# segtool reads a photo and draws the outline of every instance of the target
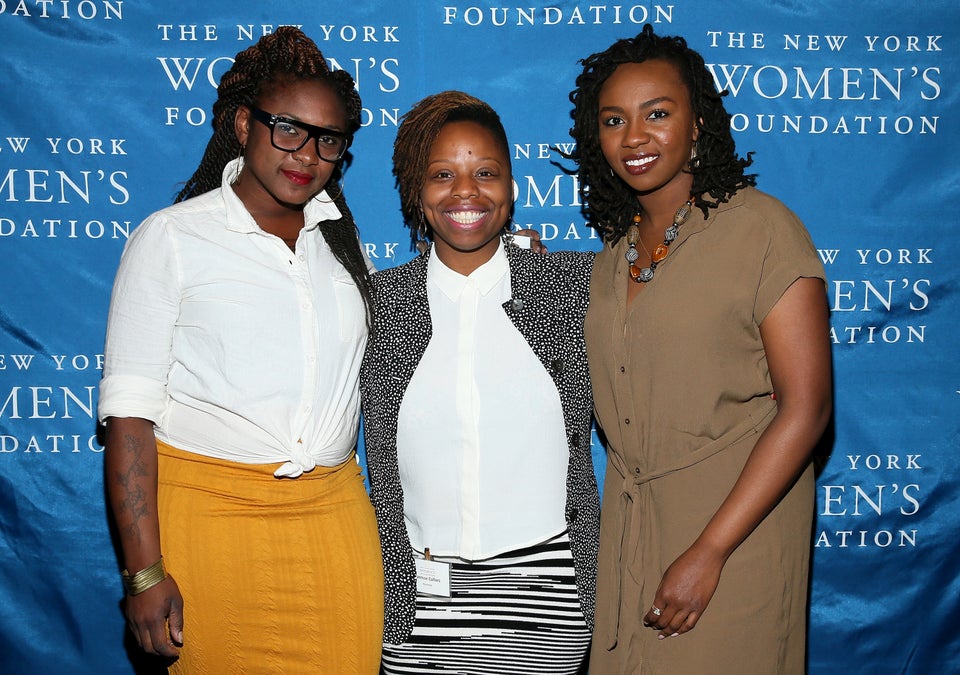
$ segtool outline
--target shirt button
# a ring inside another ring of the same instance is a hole
[[[624,373],[625,371],[625,367],[621,365],[619,369],[621,373]]]
[[[630,420],[629,418],[625,418],[624,422],[627,426],[628,425],[630,424]]]
[[[513,299],[511,305],[512,303],[512,308],[516,311],[522,310],[524,306],[524,301],[521,299]]]
[[[563,359],[555,359],[552,363],[552,368],[555,373],[559,374],[564,372],[564,363]]]

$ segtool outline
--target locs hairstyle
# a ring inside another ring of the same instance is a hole
[[[236,56],[234,64],[222,77],[217,90],[218,96],[213,106],[212,134],[199,165],[174,200],[179,202],[220,187],[224,167],[242,151],[234,130],[234,119],[239,106],[257,107],[262,96],[282,89],[292,83],[308,80],[323,82],[332,88],[344,106],[351,135],[360,128],[361,102],[352,78],[345,70],[332,71],[322,53],[313,41],[296,27],[285,26],[279,28]],[[372,325],[370,283],[366,260],[361,251],[356,225],[341,189],[334,201],[342,216],[340,220],[319,222],[320,230],[338,261],[347,269],[360,292],[366,309],[368,328]],[[339,161],[330,180],[334,183],[342,176]]]
[[[412,247],[416,245],[420,235],[430,236],[429,225],[425,223],[420,205],[420,193],[424,185],[426,169],[432,145],[444,125],[451,122],[464,121],[475,122],[490,131],[509,159],[509,145],[504,127],[497,113],[486,103],[468,94],[458,91],[446,91],[423,98],[403,115],[394,145],[393,158],[393,170],[401,203],[401,211],[406,225],[410,230]]]
[[[738,189],[756,183],[755,175],[743,173],[751,163],[750,154],[745,158],[738,157],[730,128],[730,117],[723,105],[722,98],[727,92],[717,92],[711,75],[699,53],[689,47],[682,36],[657,36],[648,23],[636,37],[619,40],[607,49],[582,60],[583,69],[569,98],[574,107],[572,115],[574,122],[569,134],[576,140],[576,149],[568,156],[578,164],[581,200],[587,220],[599,231],[605,240],[615,242],[625,234],[639,205],[632,190],[610,171],[600,148],[598,119],[600,91],[609,76],[621,65],[654,59],[668,62],[676,66],[689,92],[693,113],[699,129],[696,159],[691,161],[689,169],[693,176],[692,192],[696,197],[695,205],[707,216],[709,210],[728,200]]]

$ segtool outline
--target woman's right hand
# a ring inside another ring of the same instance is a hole
[[[147,653],[168,657],[176,657],[183,642],[183,600],[175,580],[169,574],[163,581],[135,596],[127,596],[125,600],[125,612],[130,629],[141,648]]]
[[[116,523],[126,568],[134,572],[146,569],[162,557],[157,501],[158,457],[153,422],[147,419],[112,417],[106,420],[105,481],[112,513]],[[165,656],[176,656],[183,641],[183,599],[174,578],[167,576],[164,580],[142,592],[125,598],[125,614],[135,639],[147,653]]]

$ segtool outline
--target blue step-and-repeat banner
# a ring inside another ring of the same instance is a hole
[[[399,116],[424,95],[446,89],[462,89],[489,101],[502,115],[512,142],[518,225],[539,230],[551,249],[597,249],[599,242],[580,214],[576,180],[558,151],[571,148],[568,94],[579,71],[577,61],[652,22],[659,33],[684,35],[704,56],[727,99],[739,151],[753,151],[761,188],[779,197],[805,220],[827,269],[832,320],[836,411],[817,488],[808,662],[812,673],[960,673],[960,442],[960,277],[958,155],[960,5],[955,0],[844,2],[836,0],[675,0],[663,2],[578,1],[539,3],[466,0],[246,3],[227,0],[181,3],[104,0],[0,0],[0,605],[0,672],[130,673],[134,671],[120,608],[122,591],[104,503],[102,456],[94,421],[108,298],[119,255],[132,230],[149,213],[168,204],[197,163],[207,139],[215,86],[235,54],[281,24],[300,25],[334,65],[354,75],[365,107],[345,188],[371,259],[383,269],[411,258],[389,165]]]

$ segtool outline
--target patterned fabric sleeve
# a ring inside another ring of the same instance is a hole
[[[385,573],[385,610],[384,643],[401,644],[413,629],[415,612],[415,566],[411,553],[411,546],[403,518],[403,500],[397,460],[396,432],[399,409],[405,389],[429,339],[429,335],[417,335],[409,312],[413,303],[408,296],[412,277],[411,268],[422,267],[425,275],[425,262],[418,258],[407,266],[384,271],[373,275],[374,329],[368,343],[361,371],[361,391],[365,443],[372,502],[376,511]],[[422,344],[418,355],[412,358],[417,344]]]

